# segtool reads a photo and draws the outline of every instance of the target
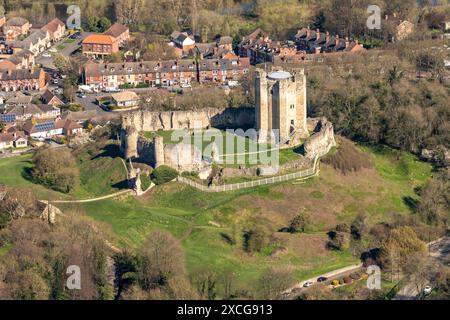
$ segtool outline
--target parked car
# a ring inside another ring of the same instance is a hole
[[[53,84],[57,85],[58,83],[58,79],[53,79],[52,82]]]
[[[47,51],[55,53],[57,52],[57,49],[55,48],[51,48]]]
[[[429,295],[432,291],[432,287],[428,285],[424,287],[423,292],[425,295]]]
[[[312,281],[308,281],[304,283],[303,286],[303,287],[307,288],[313,285],[313,282]]]
[[[51,57],[51,54],[47,52],[44,52],[42,55],[42,57],[49,58]]]
[[[326,277],[319,277],[317,280],[317,282],[324,282],[328,280],[328,278]]]
[[[77,94],[78,97],[84,99],[82,98],[86,98],[86,94],[82,92],[81,92]]]

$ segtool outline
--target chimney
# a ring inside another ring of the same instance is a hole
[[[330,34],[327,30],[326,35],[326,43],[329,43],[330,38]]]
[[[346,40],[345,45],[346,48],[348,48],[350,43],[349,40],[349,38],[347,37],[344,39]]]
[[[321,47],[317,46],[319,47],[315,47],[315,54],[320,54],[321,52]]]
[[[318,29],[316,29],[316,36],[317,34],[316,39],[318,40],[320,37],[320,30]]]
[[[338,46],[340,41],[340,40],[338,33],[335,37],[336,41],[336,46]]]

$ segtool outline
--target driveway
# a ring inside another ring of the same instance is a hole
[[[58,53],[60,53],[68,57],[80,47],[79,43],[89,35],[92,33],[88,32],[82,32],[80,37],[76,39],[70,39],[66,37],[53,45],[52,48],[56,49]],[[36,62],[42,65],[44,69],[49,70],[54,70],[56,69],[53,63],[54,56],[48,58],[44,57],[41,54],[36,57]],[[48,52],[48,50],[45,51]]]

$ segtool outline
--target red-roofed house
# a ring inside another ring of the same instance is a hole
[[[83,54],[87,56],[99,57],[100,56],[110,55],[119,51],[118,42],[112,36],[101,34],[92,34],[83,40],[82,45]]]

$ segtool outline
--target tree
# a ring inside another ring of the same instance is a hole
[[[264,271],[264,272],[258,280],[258,288],[262,299],[276,299],[281,293],[289,288],[295,281],[292,270],[291,268],[273,268],[271,267]]]
[[[174,179],[178,176],[178,172],[174,169],[170,167],[163,165],[162,165],[153,170],[151,174],[151,177],[154,183],[157,185],[163,184],[173,180]]]
[[[421,198],[419,203],[417,207],[417,211],[425,222],[429,224],[438,225],[443,222],[445,223],[448,218],[447,214],[449,211],[449,199],[448,192],[450,188],[449,179],[448,181],[444,175],[443,179],[438,178],[434,178],[427,181],[425,185],[421,188],[420,193]]]
[[[48,19],[52,19],[56,17],[56,12],[55,5],[52,3],[48,3],[47,6],[47,15]]]
[[[349,236],[348,234],[344,232],[340,232],[332,230],[327,233],[329,240],[327,243],[327,247],[332,250],[343,250],[349,247]]]
[[[307,214],[302,212],[297,215],[292,219],[288,228],[291,233],[301,232],[305,232],[310,226],[311,222],[310,216]]]
[[[388,238],[383,241],[381,247],[380,258],[383,268],[389,268],[393,272],[407,271],[413,256],[417,254],[422,255],[426,255],[426,244],[421,240],[417,236],[413,229],[407,225],[402,227],[395,228],[390,231]]]
[[[56,149],[45,147],[39,149],[35,154],[33,158],[34,167],[31,172],[32,178],[41,183],[61,192],[68,193],[79,184],[79,172],[74,158],[69,149],[62,148]]]
[[[355,240],[360,240],[363,236],[365,233],[367,229],[365,222],[367,216],[363,211],[361,214],[360,212],[352,223],[350,228],[351,232],[352,235]]]
[[[269,244],[269,234],[267,230],[263,227],[259,225],[255,225],[255,226],[248,230],[244,232],[244,249],[250,253],[259,252],[265,247]]]
[[[140,18],[142,11],[143,4],[144,0],[118,0],[115,4],[116,15],[121,23],[134,28],[140,23]]]
[[[6,126],[6,124],[4,122],[0,121],[0,133],[2,133]]]
[[[67,102],[73,103],[75,100],[76,91],[77,91],[76,87],[68,78],[64,79],[63,88],[63,95]]]
[[[216,286],[218,279],[216,272],[208,268],[202,268],[194,272],[193,281],[201,297],[208,300],[215,300],[217,293],[217,288]]]
[[[138,280],[142,289],[147,290],[167,286],[169,280],[175,277],[182,277],[186,275],[184,257],[184,253],[178,241],[170,233],[162,231],[154,231],[144,243],[138,255],[137,270]]]

